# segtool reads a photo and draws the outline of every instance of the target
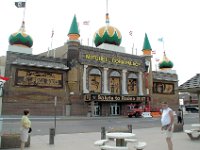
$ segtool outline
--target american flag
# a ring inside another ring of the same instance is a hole
[[[153,49],[152,54],[156,54],[156,51],[154,50]]]
[[[90,21],[83,21],[83,25],[89,25],[90,23]]]
[[[159,58],[155,58],[155,61],[158,62],[161,60]]]

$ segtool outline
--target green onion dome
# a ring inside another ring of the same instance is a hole
[[[32,40],[31,36],[25,33],[25,23],[23,20],[22,25],[19,31],[14,33],[10,35],[9,40],[9,44],[12,45],[16,45],[23,46],[31,48],[33,44],[33,40]]]
[[[159,64],[159,69],[165,69],[170,68],[168,69],[173,68],[173,62],[169,60],[166,56],[165,51],[164,54],[163,59]]]
[[[94,42],[96,47],[102,44],[103,43],[113,44],[119,46],[121,44],[122,38],[120,31],[116,28],[112,26],[108,25],[107,25],[103,27],[102,27],[97,31],[96,32],[94,35]]]

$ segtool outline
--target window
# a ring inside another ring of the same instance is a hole
[[[130,73],[128,77],[127,86],[127,90],[129,95],[130,94],[137,95],[137,75],[133,73]]]
[[[93,93],[100,93],[101,91],[101,72],[97,69],[96,68],[92,69],[89,73],[89,91]]]
[[[120,77],[121,77],[119,72],[115,71],[112,71],[110,75],[110,92],[113,94],[120,94]]]
[[[153,93],[164,94],[174,94],[174,84],[172,83],[166,83],[158,82],[154,82],[153,85]]]

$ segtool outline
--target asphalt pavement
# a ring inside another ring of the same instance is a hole
[[[54,144],[50,144],[50,136],[48,135],[31,135],[31,142],[30,147],[25,149],[30,150],[100,150],[100,148],[94,145],[94,141],[100,140],[101,136],[101,132],[89,132],[88,133],[84,133],[62,134],[56,134],[54,138]],[[133,133],[136,134],[136,139],[137,137],[138,141],[143,141],[147,143],[147,145],[144,150],[167,150],[167,145],[165,139],[165,135],[161,132],[160,127],[155,127],[151,128],[147,128],[133,129]],[[174,150],[188,150],[190,149],[195,150],[199,150],[200,146],[200,140],[193,141],[189,138],[187,134],[183,132],[175,132],[172,139],[174,147]],[[57,119],[70,119],[74,120],[85,119],[92,119],[89,117],[64,117],[59,117],[58,115]],[[41,119],[55,119],[51,116],[52,117],[43,117],[31,116],[31,120],[36,119],[36,120]],[[5,117],[5,115],[3,120],[12,119],[19,119],[22,117],[18,116],[9,116]],[[185,124],[184,126],[184,130],[192,128],[190,124]],[[129,142],[128,147],[133,150],[134,149],[133,144],[134,143],[130,143]],[[112,141],[107,144],[109,144],[113,145],[115,143]],[[17,149],[5,149],[8,150],[19,150],[19,148],[15,148]],[[102,117],[98,117],[95,119],[102,119]],[[106,120],[109,117],[105,117]]]
[[[31,136],[31,144],[29,148],[25,148],[28,150],[100,150],[100,148],[94,145],[95,141],[100,139],[101,137],[101,133],[99,132],[93,132],[91,133],[86,133],[64,134],[56,134],[54,138],[54,144],[49,144],[50,139],[49,135],[41,135]],[[159,127],[158,127],[153,128],[133,129],[133,133],[136,134],[136,138],[140,141],[144,141],[148,144],[144,150],[167,150],[167,145],[165,141],[165,136],[161,131]],[[173,140],[174,150],[188,150],[190,149],[195,150],[199,150],[200,146],[200,140],[193,141],[189,138],[187,134],[183,132],[174,132],[172,140]],[[134,149],[132,143],[128,144],[129,149]],[[190,129],[190,125],[184,125],[184,129]],[[19,150],[19,148],[15,149],[6,149],[9,150]],[[111,142],[107,144],[114,144],[112,140]]]

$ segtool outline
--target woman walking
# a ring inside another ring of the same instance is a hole
[[[30,133],[32,129],[31,128],[31,122],[28,117],[29,117],[30,112],[29,111],[27,108],[26,110],[24,110],[23,114],[24,112],[24,114],[21,119],[21,137],[20,135],[21,141],[21,150],[24,150],[25,144],[28,140],[29,134]]]

